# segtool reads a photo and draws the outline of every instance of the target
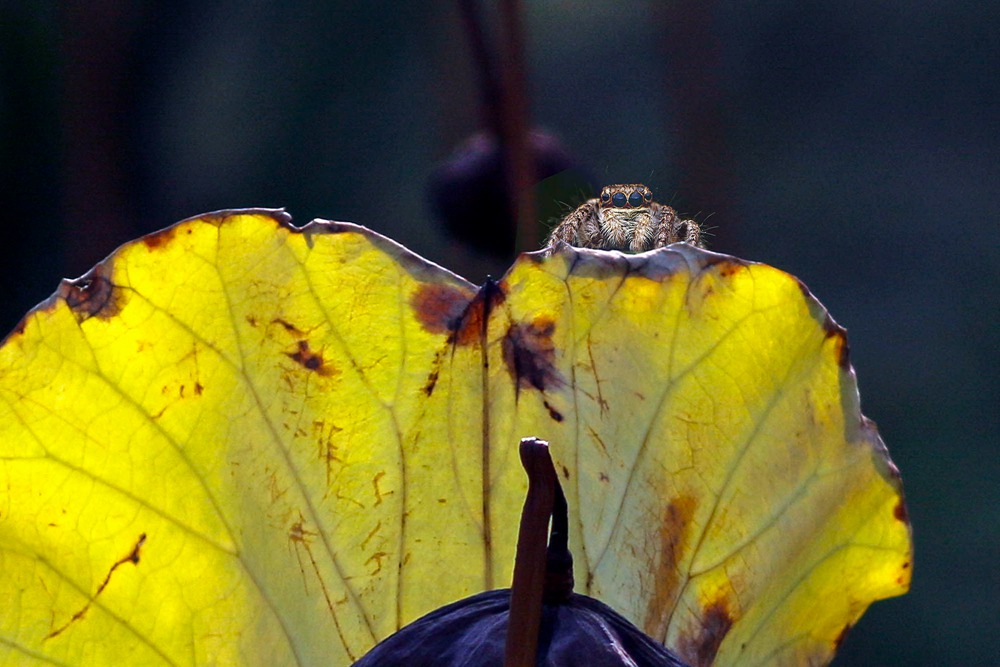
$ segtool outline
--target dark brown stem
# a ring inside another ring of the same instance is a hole
[[[572,594],[574,585],[573,566],[573,558],[568,546],[568,506],[557,475],[555,485],[555,492],[549,541],[546,556],[546,571],[544,593],[544,602],[550,604],[558,604],[566,602]]]
[[[533,187],[534,179],[534,170],[528,135],[529,127],[524,61],[524,46],[523,27],[519,0],[500,0],[500,9],[502,82],[502,126],[501,141],[505,156],[504,161],[508,194],[517,223],[516,251],[521,252],[538,249],[539,243]]]
[[[506,641],[504,667],[535,667],[538,639],[546,574],[546,556],[550,518],[552,514],[558,482],[546,441],[525,437],[520,444],[520,458],[528,476],[529,485],[520,525],[513,578]]]

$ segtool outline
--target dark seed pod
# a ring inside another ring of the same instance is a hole
[[[545,442],[529,438],[521,442],[521,458],[529,477],[529,488],[521,522],[512,588],[485,592],[460,600],[427,614],[378,644],[354,667],[574,667],[580,665],[595,667],[686,667],[682,660],[602,602],[590,597],[573,593],[572,557],[568,549],[567,506]]]
[[[503,154],[497,137],[488,133],[480,133],[471,137],[432,173],[428,186],[428,195],[433,211],[453,238],[481,252],[501,257],[511,256],[514,248],[516,231],[515,217],[510,207],[510,196],[504,172]],[[539,130],[533,130],[528,136],[535,183],[577,167],[576,162],[555,136]]]
[[[354,667],[431,667],[503,667],[505,658],[505,646],[510,606],[510,588],[477,594],[436,610],[412,623],[382,642],[356,663]],[[679,667],[685,665],[665,647],[649,637],[608,606],[589,596],[574,594],[559,604],[543,604],[536,663],[537,667],[623,667]]]

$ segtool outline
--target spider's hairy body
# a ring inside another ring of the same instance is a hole
[[[644,184],[615,184],[604,187],[599,198],[589,200],[567,216],[553,231],[546,245],[552,249],[559,240],[578,247],[634,252],[640,252],[682,241],[703,248],[698,222],[691,220],[681,220],[673,208],[652,201],[652,192]]]

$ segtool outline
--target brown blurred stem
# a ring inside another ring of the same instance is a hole
[[[517,233],[515,247],[516,252],[538,249],[539,243],[533,187],[534,171],[528,136],[529,124],[524,62],[524,39],[521,6],[519,0],[500,0],[501,64],[502,79],[501,130],[501,143],[505,156],[505,167],[508,195],[516,220]]]
[[[477,67],[478,77],[481,99],[481,122],[483,126],[492,130],[499,136],[500,132],[500,107],[502,97],[494,63],[483,27],[482,15],[476,0],[458,0],[459,13],[470,43],[471,52]]]
[[[557,480],[547,442],[534,438],[524,438],[520,444],[520,457],[528,477],[529,485],[520,524],[513,577],[505,652],[504,667],[533,667],[536,663],[538,639],[546,574],[546,557],[550,518],[555,504]]]

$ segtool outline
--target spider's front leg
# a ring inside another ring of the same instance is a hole
[[[700,224],[691,219],[678,221],[675,233],[678,239],[683,241],[695,247],[704,248],[704,244],[701,239],[701,231]]]
[[[653,203],[652,205],[652,216],[657,230],[656,247],[662,247],[677,242],[682,241],[696,247],[703,248],[704,246],[701,240],[701,230],[699,224],[692,219],[680,220],[675,210],[669,206]]]
[[[600,248],[602,241],[598,211],[598,199],[591,199],[580,206],[560,222],[553,230],[546,244],[546,249],[551,251],[559,240],[573,246],[588,248]]]

